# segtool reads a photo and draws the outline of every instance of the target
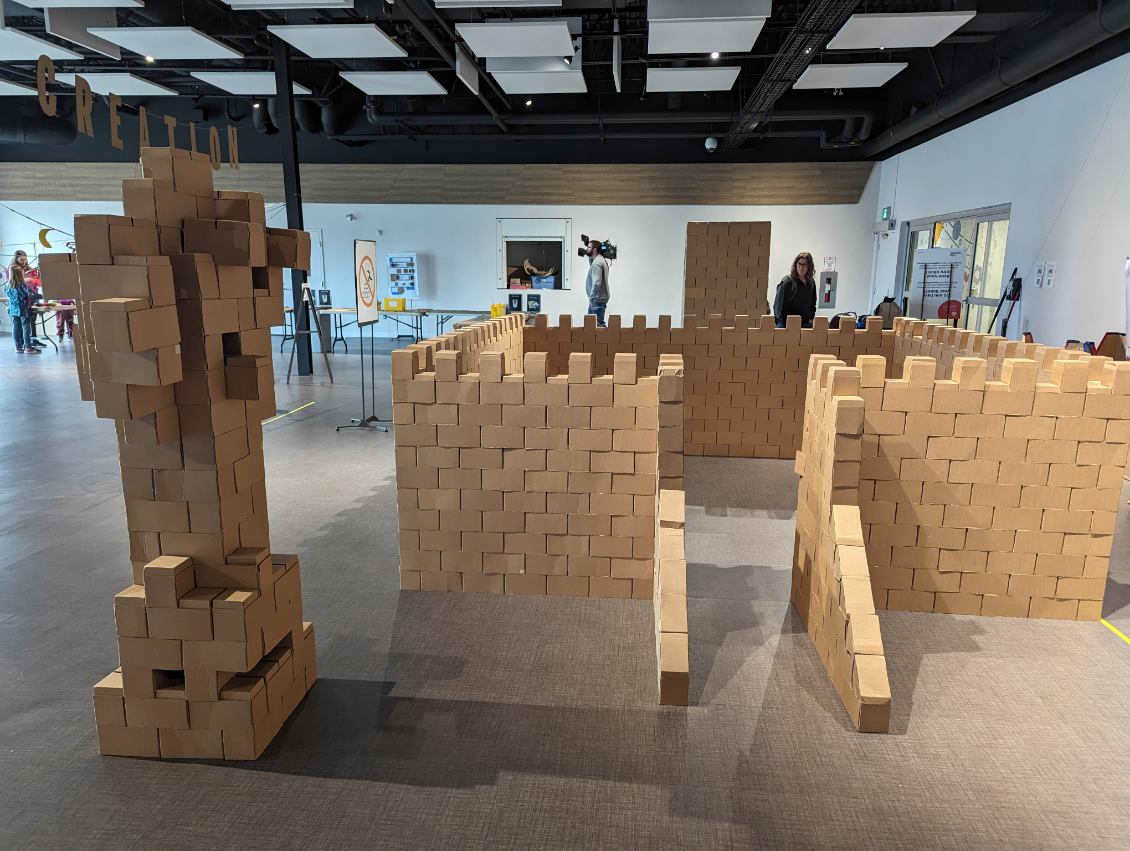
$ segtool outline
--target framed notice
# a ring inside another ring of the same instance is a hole
[[[354,246],[355,262],[355,283],[358,326],[374,323],[379,320],[380,305],[377,294],[376,274],[375,270],[376,242],[371,240],[355,240]]]

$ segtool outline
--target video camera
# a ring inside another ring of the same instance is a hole
[[[618,248],[608,240],[600,241],[599,251],[602,256],[609,260],[616,260],[618,255]],[[578,256],[583,257],[587,256],[588,245],[591,240],[589,236],[582,234],[581,241],[584,247],[578,249]]]

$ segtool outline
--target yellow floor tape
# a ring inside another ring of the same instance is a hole
[[[316,403],[312,401],[294,409],[282,413],[262,421],[262,426],[276,421],[282,418],[301,411],[314,405]]]
[[[1130,646],[1130,637],[1129,637],[1105,619],[1100,619],[1100,622],[1107,628],[1126,643]]]

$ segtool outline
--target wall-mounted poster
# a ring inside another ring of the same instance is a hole
[[[526,296],[526,312],[529,314],[538,314],[541,310],[541,303],[542,295],[532,293]]]
[[[416,253],[388,254],[387,261],[387,270],[389,285],[389,292],[391,296],[409,299],[415,299],[419,297],[419,277],[418,258]]]
[[[376,273],[375,268],[376,242],[371,240],[355,240],[354,252],[355,284],[357,314],[359,326],[377,322],[379,318],[380,304],[377,295]]]
[[[518,313],[523,312],[523,296],[520,294],[510,294],[508,298],[507,313]]]
[[[332,293],[330,289],[320,288],[317,291],[318,309],[325,309],[332,308]]]

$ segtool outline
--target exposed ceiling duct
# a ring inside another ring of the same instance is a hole
[[[962,87],[873,138],[862,150],[863,157],[873,157],[1005,92],[1012,88],[1105,41],[1130,29],[1130,0],[1110,0],[1100,3],[1097,10],[1040,43],[1027,53],[1003,62],[993,71]]]

